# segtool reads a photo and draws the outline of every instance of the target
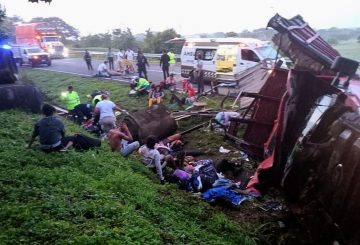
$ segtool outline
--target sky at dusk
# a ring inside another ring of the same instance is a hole
[[[61,18],[79,30],[82,35],[92,34],[109,31],[116,28],[131,28],[133,33],[142,33],[149,28],[154,31],[161,31],[168,28],[174,28],[179,34],[186,35],[200,33],[227,32],[231,31],[240,32],[245,29],[252,30],[266,26],[269,19],[276,13],[288,18],[298,14],[302,15],[305,21],[309,23],[315,29],[335,27],[360,27],[360,0],[329,1],[321,0],[304,0],[300,1],[282,0],[254,0],[250,1],[234,0],[209,1],[203,0],[183,0],[179,1],[163,0],[133,0],[129,1],[117,0],[54,0],[50,5],[43,2],[39,3],[31,3],[26,0],[1,0],[0,4],[5,7],[8,16],[18,15],[27,21],[34,17],[47,17],[56,16]]]

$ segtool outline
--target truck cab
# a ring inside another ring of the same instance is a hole
[[[14,56],[16,60],[19,64],[21,66],[25,64],[29,65],[29,66],[33,67],[37,65],[41,65],[43,64],[49,66],[51,66],[51,59],[49,54],[43,50],[38,46],[19,46],[15,45],[11,48],[13,49]]]
[[[57,36],[42,36],[41,39],[41,44],[44,49],[45,50],[49,53],[52,58],[63,58],[68,57],[68,50],[60,40],[61,39]]]
[[[50,26],[46,23],[39,22],[39,23],[20,24],[15,27],[16,37],[16,43],[19,45],[38,45],[48,53],[53,58],[63,58],[68,57],[68,50],[61,41],[60,37],[56,29]]]

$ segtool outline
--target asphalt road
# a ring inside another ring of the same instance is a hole
[[[33,68],[34,69],[53,71],[83,76],[87,76],[91,77],[96,73],[98,65],[102,62],[98,60],[93,60],[92,64],[94,69],[93,72],[87,70],[86,63],[82,59],[78,58],[68,58],[66,59],[56,59],[52,60],[52,64],[50,67],[44,66]],[[157,84],[163,79],[163,74],[161,68],[158,63],[150,63],[150,67],[148,70],[148,80],[154,83]],[[130,82],[132,77],[138,75],[137,71],[136,73],[129,75],[125,76],[114,76],[110,79],[106,80],[112,80],[126,83]],[[180,66],[178,63],[175,67],[175,72],[178,82],[181,78],[180,73]]]

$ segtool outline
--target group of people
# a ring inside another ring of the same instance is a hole
[[[129,48],[125,51],[121,48],[116,55],[109,47],[106,54],[106,60],[99,65],[97,71],[96,76],[109,78],[112,76],[119,76],[125,74],[132,74],[135,72],[134,61],[135,53]],[[174,68],[176,61],[176,57],[172,49],[167,52],[164,50],[160,60],[160,66],[162,69],[164,76],[164,82],[174,72]],[[144,77],[142,78],[148,79],[147,74],[147,68],[149,68],[149,63],[143,52],[139,49],[137,53],[136,62],[139,77]],[[92,60],[91,53],[86,49],[83,57],[89,71],[93,71]],[[115,58],[117,62],[117,69],[115,69]]]
[[[125,74],[131,74],[135,72],[134,63],[134,53],[129,47],[125,52],[123,49],[119,49],[118,53],[115,55],[111,48],[108,48],[108,52],[106,54],[106,59],[98,67],[97,72],[95,76],[104,77],[108,78],[112,76],[117,76]],[[89,71],[94,71],[92,64],[92,58],[90,52],[86,49],[83,57]],[[115,57],[117,62],[117,68],[115,71]]]

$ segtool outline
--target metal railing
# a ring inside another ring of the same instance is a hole
[[[95,51],[93,51],[89,50],[89,51],[93,58],[100,58],[105,59],[106,57],[107,52]],[[70,50],[69,52],[70,56],[81,57],[84,55],[84,51]],[[160,59],[160,58],[162,54],[156,54],[148,53],[144,53],[144,56],[148,58],[151,58]],[[180,61],[180,56],[179,54],[175,54],[175,57],[177,61]],[[134,53],[134,58],[138,57],[137,56],[137,53]],[[116,58],[117,52],[114,52],[115,57],[113,58]]]

